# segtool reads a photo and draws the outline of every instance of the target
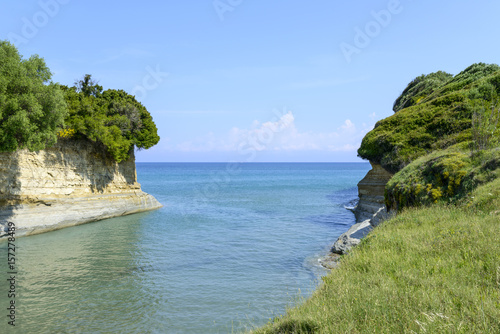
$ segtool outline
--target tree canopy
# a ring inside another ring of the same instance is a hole
[[[51,73],[43,59],[36,54],[27,59],[23,59],[14,46],[6,41],[0,41],[0,151],[14,151],[24,148],[34,151],[43,149],[52,145],[57,141],[57,132],[64,124],[64,120],[68,114],[63,94],[58,85],[50,82]]]
[[[58,138],[86,138],[94,142],[104,145],[109,154],[118,162],[127,159],[134,146],[140,149],[147,149],[158,143],[159,137],[151,115],[142,104],[131,95],[122,90],[109,89],[105,91],[88,73],[81,79],[76,81],[73,87],[61,86],[50,81],[51,73],[43,59],[35,55],[26,60],[21,57],[15,47],[7,41],[0,41],[0,151],[14,151],[18,149],[27,148],[32,151],[37,151],[54,145]]]
[[[84,86],[62,87],[69,111],[69,116],[66,121],[67,128],[72,130],[68,135],[84,136],[95,142],[99,142],[105,145],[109,153],[119,162],[128,158],[130,150],[134,145],[140,149],[147,149],[158,143],[159,139],[156,126],[151,116],[144,106],[131,95],[122,90],[109,89],[102,92],[102,87],[92,80],[90,75],[85,75],[84,79],[79,82]]]

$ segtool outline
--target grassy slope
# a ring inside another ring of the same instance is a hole
[[[341,260],[341,266],[324,279],[324,283],[308,301],[288,311],[286,315],[275,319],[255,333],[500,333],[500,151],[497,140],[487,149],[471,152],[471,121],[476,103],[500,98],[500,69],[497,65],[475,64],[454,77],[441,72],[417,78],[408,85],[394,105],[395,115],[378,122],[374,130],[367,134],[358,152],[362,157],[380,163],[387,169],[397,173],[386,187],[386,201],[389,207],[401,210],[397,217],[380,225],[356,248]]]
[[[496,147],[475,153],[455,147],[444,150],[435,151],[412,162],[393,177],[386,186],[386,203],[388,207],[400,209],[405,207],[426,205],[442,201],[461,205],[466,204],[471,192],[479,186],[500,177],[500,148]]]
[[[380,225],[352,252],[341,260],[341,266],[324,278],[324,283],[312,297],[299,306],[289,310],[285,316],[277,318],[255,333],[500,333],[500,210],[500,178],[476,189],[473,195],[472,205],[468,208],[459,208],[440,204],[425,208],[405,210],[395,218]]]

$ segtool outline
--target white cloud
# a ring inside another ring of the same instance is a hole
[[[355,152],[359,146],[362,138],[373,127],[367,127],[364,123],[360,130],[350,119],[346,119],[335,131],[322,133],[301,131],[297,128],[295,118],[292,112],[288,111],[279,115],[273,120],[262,123],[256,119],[249,128],[232,127],[223,137],[212,133],[170,147],[172,151],[191,152],[206,152],[215,151],[236,152],[244,150],[257,152],[268,151],[279,151],[286,152],[298,151]]]
[[[341,127],[341,129],[345,132],[351,133],[355,133],[356,131],[356,127],[352,121],[348,119],[346,119],[344,123]]]

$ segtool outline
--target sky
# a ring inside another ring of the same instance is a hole
[[[498,1],[363,0],[359,1],[307,0],[172,0],[154,1],[0,0],[0,38],[14,43],[25,58],[36,53],[44,58],[53,73],[52,81],[71,86],[86,73],[90,74],[106,89],[122,89],[136,96],[152,115],[162,139],[154,148],[136,152],[137,162],[358,162],[357,151],[364,135],[380,120],[393,114],[392,105],[407,84],[417,76],[441,70],[455,75],[477,61],[500,64],[500,27],[497,23],[500,6]]]

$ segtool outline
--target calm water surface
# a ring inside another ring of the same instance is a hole
[[[16,328],[7,325],[8,290],[7,273],[7,242],[0,243],[0,266],[2,278],[0,285],[0,332],[33,333],[225,333],[236,332],[266,323],[272,317],[281,313],[301,295],[307,297],[317,285],[320,277],[325,273],[318,265],[317,258],[328,250],[328,246],[355,221],[352,213],[345,209],[357,196],[356,185],[371,167],[366,163],[296,164],[243,164],[232,166],[227,164],[137,163],[137,174],[143,190],[155,196],[165,206],[160,210],[101,221],[16,240],[17,253]]]

